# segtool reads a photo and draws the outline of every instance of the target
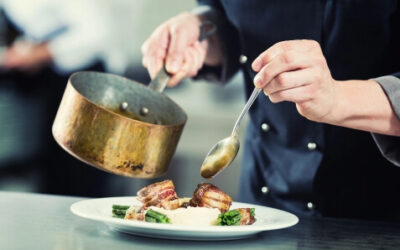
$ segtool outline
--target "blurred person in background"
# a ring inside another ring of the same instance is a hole
[[[324,216],[372,219],[400,219],[400,200],[395,198],[400,190],[399,143],[400,125],[399,118],[399,73],[391,74],[399,71],[400,41],[400,10],[398,1],[226,1],[199,0],[202,6],[192,12],[178,15],[161,24],[142,46],[143,63],[153,78],[165,62],[167,71],[173,75],[169,86],[176,86],[183,77],[201,77],[225,83],[239,70],[244,72],[246,94],[248,98],[255,86],[263,89],[266,95],[258,98],[250,110],[250,121],[245,142],[239,197],[240,201],[272,206],[290,211],[301,216]],[[199,27],[204,20],[211,21],[217,25],[217,34],[202,42],[198,42]],[[369,133],[348,128],[374,132],[373,136]],[[387,159],[380,153],[379,148],[384,153]]]
[[[80,70],[93,70],[102,71],[106,37],[101,12],[96,6],[96,1],[88,0],[74,0],[70,1],[58,0],[0,0],[0,6],[3,15],[1,20],[0,83],[0,171],[3,181],[10,173],[14,174],[38,171],[39,175],[40,185],[36,190],[42,192],[75,195],[98,196],[104,194],[100,184],[105,182],[106,174],[86,166],[63,151],[55,142],[51,134],[51,126],[67,82],[67,78],[70,73]]]

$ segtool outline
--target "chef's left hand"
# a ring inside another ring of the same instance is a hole
[[[259,55],[252,64],[253,71],[258,72],[254,79],[254,83],[257,87],[262,88],[264,92],[274,104],[283,101],[290,101],[295,103],[298,111],[302,116],[314,121],[322,121],[325,116],[329,115],[336,102],[336,98],[335,81],[332,77],[326,61],[318,42],[311,40],[291,40],[277,43]]]
[[[1,60],[0,68],[4,70],[16,70],[28,73],[35,73],[41,69],[46,65],[51,62],[52,58],[50,51],[48,47],[47,43],[33,44],[27,41],[18,41],[14,43],[14,44],[7,48],[2,57]]]

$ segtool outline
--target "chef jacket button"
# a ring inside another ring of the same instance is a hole
[[[262,131],[266,132],[269,131],[270,128],[268,124],[266,123],[262,123],[261,126]]]
[[[248,57],[244,55],[240,55],[239,58],[240,65],[241,64],[245,64],[246,63],[248,58],[246,58]]]
[[[308,210],[312,210],[316,207],[315,206],[312,202],[308,202],[307,204],[307,208]]]
[[[267,194],[269,190],[268,187],[264,186],[261,188],[261,192],[264,194]]]
[[[317,148],[317,144],[313,142],[309,142],[307,145],[307,147],[309,151],[313,151]]]

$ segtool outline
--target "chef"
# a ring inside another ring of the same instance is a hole
[[[106,182],[106,176],[85,167],[77,167],[81,163],[71,158],[57,146],[51,135],[51,126],[67,81],[67,75],[77,70],[102,70],[106,46],[105,39],[107,32],[104,28],[103,18],[94,1],[90,0],[81,1],[43,0],[0,0],[0,29],[5,37],[13,36],[0,47],[0,167],[5,173],[12,172],[31,173],[32,169],[39,172],[41,178],[37,188],[39,192],[87,196],[97,196],[104,195],[105,189],[95,186],[99,182]]]
[[[259,96],[250,110],[250,121],[246,135],[240,184],[239,200],[285,209],[301,216],[325,216],[373,219],[400,219],[400,200],[396,198],[400,190],[400,172],[399,163],[400,133],[399,110],[392,109],[399,106],[400,73],[394,73],[400,70],[399,59],[400,10],[398,1],[335,1],[331,0],[317,1],[286,0],[282,1],[223,1],[201,0],[199,8],[172,18],[159,26],[142,46],[143,63],[153,78],[165,61],[167,70],[173,75],[169,85],[174,87],[184,77],[201,77],[224,83],[239,70],[243,71],[246,97],[250,95],[255,86],[263,88],[265,95]],[[217,34],[202,42],[198,42],[199,26],[206,20],[212,21],[218,28]]]
[[[52,68],[58,73],[64,75],[69,75],[70,73],[95,64],[102,59],[102,55],[105,46],[103,41],[107,34],[103,27],[104,25],[100,16],[100,12],[93,1],[81,1],[35,0],[28,3],[17,0],[0,0],[0,8],[4,9],[7,18],[16,28],[21,35],[2,55],[0,68],[8,70],[15,69],[22,71],[27,71],[38,68],[51,64]]]

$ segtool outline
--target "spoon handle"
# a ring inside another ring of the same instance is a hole
[[[238,132],[238,129],[240,125],[240,123],[245,114],[246,114],[261,91],[261,89],[259,88],[254,88],[253,92],[252,93],[236,121],[232,131],[232,136],[237,136]]]

